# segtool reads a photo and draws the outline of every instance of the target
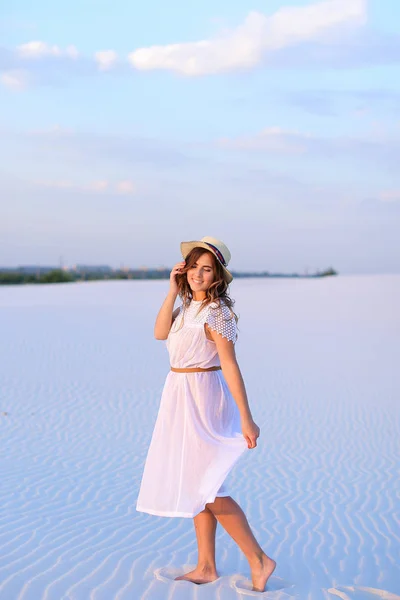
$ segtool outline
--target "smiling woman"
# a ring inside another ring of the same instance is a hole
[[[249,561],[254,590],[262,592],[277,563],[264,553],[254,536],[242,510],[229,494],[224,483],[228,474],[245,451],[256,447],[260,431],[252,417],[243,380],[236,358],[234,345],[237,337],[236,317],[232,309],[233,302],[227,292],[232,276],[227,268],[231,253],[222,241],[205,236],[201,241],[182,242],[181,249],[185,262],[177,263],[171,271],[169,292],[158,314],[155,325],[155,338],[166,339],[172,368],[165,382],[158,414],[146,461],[136,510],[159,516],[193,518],[198,545],[198,563],[195,569],[177,578],[199,584],[212,582],[218,578],[215,557],[215,536],[218,521],[237,543]],[[179,294],[182,304],[174,311],[174,303]]]
[[[180,294],[186,303],[198,295],[204,295],[208,302],[219,298],[223,298],[226,304],[232,308],[233,304],[227,293],[227,284],[233,279],[222,260],[218,258],[217,251],[222,256],[217,247],[208,243],[206,248],[204,241],[204,246],[192,248],[190,244],[183,246],[185,255],[185,265],[181,272],[177,276],[178,285],[180,286]],[[208,252],[207,248],[211,248]]]
[[[185,269],[187,276],[187,282],[191,290],[198,292],[206,292],[213,282],[214,278],[215,262],[211,253],[205,252],[201,249],[193,249],[187,258],[187,263]]]

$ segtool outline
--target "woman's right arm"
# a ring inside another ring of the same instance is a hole
[[[164,301],[157,316],[154,328],[154,335],[157,340],[163,340],[167,339],[171,327],[174,320],[177,316],[179,312],[179,307],[174,311],[174,306],[178,292],[178,286],[176,280],[176,276],[180,273],[182,268],[185,266],[185,262],[180,262],[175,265],[172,270],[170,276],[170,289],[167,296]]]

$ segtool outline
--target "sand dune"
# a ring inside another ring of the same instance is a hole
[[[275,599],[326,600],[392,600],[400,598],[398,495],[400,369],[400,276],[347,276],[317,280],[239,280],[232,285],[240,327],[237,351],[255,417],[263,432],[257,450],[246,453],[231,473],[229,484],[265,549],[278,563],[264,594],[250,591],[248,564],[232,540],[219,528],[217,533],[218,581],[202,587],[173,579],[197,559],[192,520],[162,518],[135,512],[136,495],[168,365],[165,344],[152,339],[153,320],[167,288],[167,282],[132,281],[0,287],[0,426],[1,430],[0,541],[0,600],[229,600],[249,596]]]

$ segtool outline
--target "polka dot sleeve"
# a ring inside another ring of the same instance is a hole
[[[209,310],[206,321],[209,327],[230,341],[235,342],[237,338],[237,327],[235,318],[229,307],[224,304],[219,306],[214,303],[209,307]]]

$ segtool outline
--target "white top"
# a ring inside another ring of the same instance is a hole
[[[170,358],[171,366],[177,368],[191,368],[195,367],[206,368],[220,365],[219,359],[215,342],[207,338],[205,334],[205,324],[229,340],[235,343],[237,338],[237,332],[236,321],[232,312],[227,305],[213,302],[200,310],[202,302],[191,300],[189,307],[179,306],[180,311],[172,326],[166,343]]]

